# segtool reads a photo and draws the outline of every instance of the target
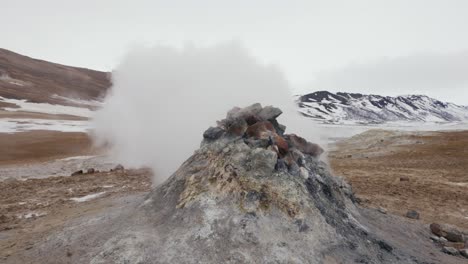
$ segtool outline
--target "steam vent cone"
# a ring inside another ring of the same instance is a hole
[[[235,108],[228,112],[226,118],[204,132],[200,148],[180,166],[178,170],[162,184],[156,187],[142,200],[128,208],[124,206],[114,209],[113,214],[92,220],[64,233],[62,239],[49,240],[44,252],[55,254],[52,249],[64,241],[82,241],[71,246],[83,253],[72,256],[75,263],[430,263],[425,261],[431,257],[414,248],[410,233],[390,216],[358,207],[350,186],[341,178],[332,176],[326,164],[318,159],[323,151],[321,147],[307,141],[300,136],[286,133],[286,127],[278,123],[277,118],[283,112],[277,108],[256,104],[243,108]],[[401,247],[393,237],[398,237],[398,241],[409,244]]]

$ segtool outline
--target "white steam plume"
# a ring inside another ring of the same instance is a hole
[[[225,116],[226,112],[236,105],[242,107],[258,102],[279,107],[285,112],[280,118],[280,122],[290,126],[295,126],[299,124],[288,85],[284,76],[276,67],[259,64],[246,50],[236,43],[230,43],[209,47],[187,47],[180,49],[163,46],[148,48],[135,48],[129,52],[113,74],[113,88],[105,101],[102,109],[98,111],[93,119],[97,141],[110,143],[118,161],[128,166],[147,166],[154,170],[156,184],[160,183],[174,172],[181,163],[190,156],[200,143],[203,131]],[[286,129],[291,133],[291,127]]]

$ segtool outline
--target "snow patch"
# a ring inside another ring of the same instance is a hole
[[[57,114],[70,115],[84,117],[91,117],[93,112],[87,108],[76,107],[59,105],[54,105],[46,103],[34,103],[28,102],[22,98],[21,100],[15,99],[8,99],[0,96],[0,101],[17,105],[20,108],[4,108],[5,110],[10,111],[37,112],[36,113],[54,114],[59,115]]]
[[[87,156],[77,156],[69,157],[61,159],[58,159],[61,161],[65,161],[80,160],[88,159],[96,157],[95,155],[89,155]]]
[[[105,194],[107,192],[101,192],[93,194],[92,194],[81,197],[77,197],[71,198],[69,199],[76,202],[84,202],[92,200],[97,198]]]
[[[18,218],[21,219],[28,219],[36,217],[39,217],[47,215],[45,212],[29,212],[29,213],[21,215],[18,215]]]
[[[88,132],[91,128],[89,121],[77,120],[59,120],[37,119],[20,119],[4,118],[0,120],[0,133],[12,133],[29,131],[36,130],[49,130],[65,132]]]

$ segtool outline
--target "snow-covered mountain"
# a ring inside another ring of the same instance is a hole
[[[374,95],[365,95],[357,93],[347,93],[339,92],[335,94],[327,91],[319,91],[298,97],[297,102],[299,106],[299,111],[305,116],[326,123],[380,123],[402,121],[431,122],[459,122],[468,121],[468,107],[440,101],[423,95],[410,95],[394,97]]]

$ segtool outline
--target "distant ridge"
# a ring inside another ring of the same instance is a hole
[[[71,101],[66,98],[86,100],[98,100],[104,97],[111,84],[110,79],[110,73],[97,71],[83,68],[73,67],[31,58],[5,49],[0,49],[0,96],[5,98],[18,99],[24,99],[31,102],[42,103],[73,105]]]
[[[312,93],[300,96],[297,101],[299,108],[299,112],[305,116],[326,123],[379,123],[403,121],[410,122],[459,122],[468,121],[468,107],[440,101],[424,95],[408,95],[395,97],[375,95],[368,95],[357,93],[349,93],[343,92],[333,93],[326,91],[319,91]]]

